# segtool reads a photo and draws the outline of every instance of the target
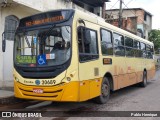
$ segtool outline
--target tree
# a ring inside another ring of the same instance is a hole
[[[151,30],[149,33],[149,41],[150,41],[154,43],[154,48],[157,55],[159,53],[158,48],[160,48],[160,30],[158,30],[154,29],[155,30]]]

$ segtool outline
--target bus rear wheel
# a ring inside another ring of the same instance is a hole
[[[95,101],[99,104],[104,104],[109,100],[110,92],[110,85],[109,81],[107,77],[104,77],[102,82],[101,89],[101,95],[96,98],[95,97]]]
[[[147,72],[145,70],[143,73],[143,80],[140,84],[141,87],[146,87],[147,85]]]

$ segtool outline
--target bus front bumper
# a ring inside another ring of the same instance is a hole
[[[79,82],[74,81],[69,83],[65,83],[53,86],[28,86],[20,83],[14,80],[14,91],[15,97],[25,99],[33,99],[38,100],[61,101],[79,101],[78,90],[79,92]]]

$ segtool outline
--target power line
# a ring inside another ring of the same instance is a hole
[[[117,4],[119,0],[117,0],[115,4],[110,8],[110,11],[114,6],[115,8],[116,3]],[[111,10],[110,16],[112,15],[112,11]]]
[[[111,10],[110,14],[107,15],[112,16],[113,15],[117,17],[118,20],[119,16],[119,13],[115,14],[112,12],[112,8],[118,9],[120,9],[115,7],[115,6],[118,2],[119,1],[121,0],[118,0],[114,5],[112,5],[108,3],[107,4],[112,7],[108,10]],[[122,13],[125,15],[128,15],[126,14]],[[113,19],[114,19],[114,18],[113,17]]]
[[[112,8],[116,8],[117,9],[115,6],[118,2],[120,0],[118,0],[112,5],[111,5],[107,3],[107,4],[111,6],[111,8],[109,10],[112,10]],[[114,15],[115,15],[117,14],[113,14],[112,11],[111,12],[109,16]],[[117,15],[117,16],[118,16],[119,15]]]
[[[117,0],[115,4],[110,8],[111,10],[114,6],[115,8],[115,6],[118,2],[120,0]]]
[[[118,9],[118,8],[108,3],[105,4],[107,4],[112,8]],[[110,8],[109,10],[111,10]]]
[[[130,4],[133,0],[130,0],[126,5]]]
[[[123,3],[127,9],[128,8],[136,17],[137,15],[132,11],[134,10],[130,10],[127,5],[123,2]],[[140,18],[139,19],[143,22],[145,21]]]
[[[137,15],[132,11],[134,10],[130,10],[130,9],[127,5],[129,4],[134,0],[130,0],[127,4],[125,4],[123,0],[122,2],[125,6],[124,9],[125,7],[128,8],[136,17]],[[111,5],[107,3],[107,4],[111,6],[111,8],[109,10],[112,10],[112,8],[116,8],[117,9],[115,6],[118,2],[119,1],[121,0],[117,0],[114,5]],[[113,15],[119,16],[117,15],[119,14],[113,14],[112,11],[111,11],[110,16]],[[140,18],[139,19],[143,22],[145,21]],[[126,13],[125,15],[127,15]],[[124,14],[124,13],[123,12],[123,14]]]

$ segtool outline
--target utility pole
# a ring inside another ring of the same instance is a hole
[[[120,4],[119,15],[119,22],[118,23],[120,29],[122,26],[122,2],[124,1],[120,0]]]

